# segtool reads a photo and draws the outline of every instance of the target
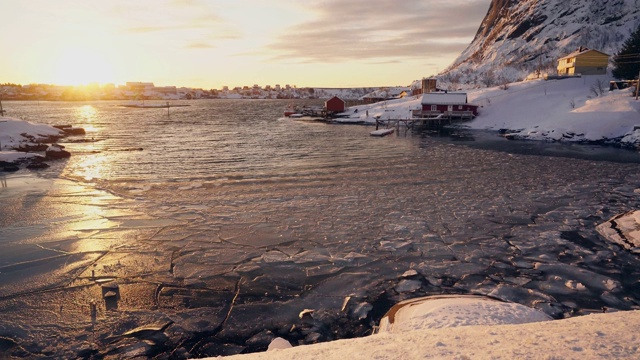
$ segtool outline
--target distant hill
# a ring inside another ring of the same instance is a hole
[[[580,46],[598,50],[612,55],[618,52],[622,44],[640,24],[640,0],[492,0],[490,7],[473,40],[451,66],[438,76],[442,82],[447,83],[449,88],[490,86],[505,82],[521,80],[531,73],[540,72],[555,73],[557,59],[570,53]]]

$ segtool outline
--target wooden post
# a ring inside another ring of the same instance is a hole
[[[3,110],[2,103],[2,98],[0,95],[0,116],[4,116],[5,111]]]
[[[637,101],[639,97],[640,81],[640,70],[639,72],[638,79],[636,83],[636,94],[635,98]]]

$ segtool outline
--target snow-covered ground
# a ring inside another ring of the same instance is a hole
[[[640,143],[640,131],[635,131],[633,126],[640,125],[640,101],[636,101],[629,89],[612,91],[608,91],[610,77],[605,75],[557,80],[534,80],[510,84],[506,87],[495,87],[468,91],[468,101],[479,106],[479,115],[474,120],[462,125],[475,129],[499,130],[516,139],[556,141],[618,143],[625,146],[634,147]],[[393,119],[407,119],[411,117],[411,110],[421,108],[419,96],[406,98],[350,108],[347,113],[349,120],[358,119],[370,124],[375,122],[376,117],[382,120]]]
[[[308,359],[339,360],[347,358],[351,360],[362,359],[614,359],[637,359],[640,355],[639,336],[635,330],[640,326],[640,311],[619,312],[591,315],[561,320],[548,321],[545,315],[521,305],[474,299],[464,298],[447,298],[423,303],[411,311],[411,319],[404,319],[405,326],[366,337],[288,348],[288,344],[280,338],[268,352],[231,356],[230,359]],[[396,322],[402,316],[396,312]]]
[[[38,142],[61,137],[64,135],[64,131],[48,125],[34,123],[15,118],[7,117],[0,117],[0,161],[7,162],[16,162],[39,156],[38,154],[19,152],[14,149],[23,146],[29,146],[36,145]]]

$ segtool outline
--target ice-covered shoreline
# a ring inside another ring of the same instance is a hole
[[[230,359],[257,359],[261,360],[282,359],[368,359],[554,359],[632,359],[640,357],[640,350],[637,344],[638,336],[635,331],[640,325],[640,310],[599,314],[595,314],[559,320],[521,324],[462,326],[439,329],[424,329],[395,333],[383,333],[355,339],[350,339],[269,351],[265,352],[224,357]]]
[[[541,257],[543,265],[540,265],[542,270],[538,270],[538,265],[534,265],[537,267],[531,270],[527,269],[528,272],[532,272],[541,271],[549,275],[550,278],[555,279],[559,276],[560,280],[556,281],[557,280],[549,281],[547,285],[551,284],[551,286],[556,286],[569,293],[578,293],[585,290],[583,290],[585,286],[581,283],[573,280],[573,279],[580,280],[588,276],[592,276],[591,272],[586,273],[582,272],[569,273],[567,276],[565,276],[567,268],[563,265],[561,266],[555,263],[551,264],[554,266],[549,266],[548,262],[550,261],[549,258]],[[179,266],[175,267],[177,273],[179,278],[181,276],[189,277],[192,281],[193,280],[200,282],[199,277],[201,273],[198,273],[199,268],[194,270],[190,273],[187,272],[192,270],[188,266],[195,260],[196,261],[200,260],[196,257],[191,256],[189,257],[185,257],[176,262]],[[431,338],[429,337],[434,335],[424,335],[428,337],[427,341],[417,337],[412,339],[418,339],[416,340],[407,340],[410,341],[419,341],[420,344],[425,344],[425,346],[428,346],[428,350],[430,351],[434,349],[437,351],[441,350],[444,351],[450,351],[451,349],[440,345],[436,342],[429,342]],[[282,254],[277,252],[267,252],[261,257],[262,261],[270,263],[280,261],[285,264],[288,264],[289,259],[283,259]],[[395,347],[387,348],[387,344],[381,342],[382,349],[380,355],[383,359],[388,350],[389,354],[387,358],[397,358],[402,357],[404,353],[400,352],[394,351]],[[615,301],[617,295],[612,296],[608,291],[612,289],[606,287],[605,285],[609,285],[612,283],[606,282],[602,283],[594,284],[597,288],[599,292],[603,294],[602,296],[610,296],[606,299],[611,301],[612,297]],[[570,216],[566,214],[568,221],[572,222],[568,228],[572,229],[581,225],[573,222],[577,221],[571,216],[580,217],[585,217],[591,214],[596,213],[596,211],[583,211],[585,215],[581,214],[578,215],[574,214]],[[558,219],[562,218],[564,213],[550,212],[549,211],[549,215],[545,219],[551,223],[552,225],[556,223],[554,219]],[[465,353],[461,355],[456,355],[447,353],[442,353],[441,355],[437,355],[441,353],[434,353],[437,354],[433,356],[437,357],[454,358],[455,356],[459,356],[461,359],[465,356],[469,356],[476,357]],[[536,239],[531,239],[530,243],[520,243],[521,247],[522,246],[530,249],[538,245],[534,240]],[[569,251],[569,255],[563,252],[563,256],[587,256],[583,253],[579,253],[576,249],[574,252],[572,247],[572,251]],[[591,256],[596,257],[596,256],[600,259],[611,259],[612,256],[616,256],[619,260],[619,255],[611,255],[611,257],[608,255],[602,255],[600,252],[596,255],[591,254]],[[415,285],[415,281],[412,279],[405,279],[400,283],[409,285],[409,287]],[[584,355],[586,352],[586,347],[579,345],[575,345],[576,348],[582,348],[584,351],[574,351],[581,357],[585,357],[579,355]],[[381,337],[375,338],[364,341],[378,341],[375,339],[395,339],[395,335],[391,337],[384,335]],[[542,235],[547,236],[552,240],[557,240],[553,237],[558,237],[561,235],[555,234],[551,234],[550,231]],[[358,353],[362,352],[364,354],[363,357],[366,355],[368,359],[374,356],[372,355],[376,355],[379,353],[372,354],[365,351],[357,350]],[[508,340],[499,339],[500,343],[492,344],[496,347],[502,349],[501,346]],[[423,267],[424,274],[432,274],[433,269],[427,267]],[[578,202],[573,201],[571,206],[579,207],[585,204],[584,203]],[[134,286],[138,286],[138,284],[125,284],[121,287],[125,290],[129,290],[126,288],[129,286],[133,287]],[[510,218],[503,221],[507,222],[511,222],[515,221],[518,222],[523,220],[521,219],[515,219],[510,217]],[[549,349],[549,352],[544,354],[550,357],[554,355],[553,349]],[[600,340],[600,336],[596,333],[592,332],[588,335],[594,337],[598,337]],[[215,267],[207,267],[206,271],[214,272]],[[375,176],[375,184],[381,179],[377,173]],[[114,204],[120,204],[121,199],[114,199]],[[463,283],[462,288],[465,289],[471,289],[475,287],[471,285],[467,288],[463,287],[465,286]],[[453,346],[453,345],[441,340],[442,344],[446,345]],[[603,204],[606,202],[599,198],[598,203]],[[505,287],[501,287],[502,290],[507,291],[511,288]],[[196,191],[200,187],[199,185],[190,190]],[[532,259],[531,253],[527,254],[527,259]],[[505,164],[504,160],[502,161],[496,162],[496,164]],[[399,231],[403,231],[404,227],[398,226]],[[297,312],[296,308],[292,311],[295,312],[294,318],[296,318]],[[509,281],[518,281],[523,279],[513,279],[513,278]],[[600,329],[595,331],[606,333],[604,330]],[[538,350],[531,350],[533,354],[539,354],[538,352],[534,352]],[[576,355],[572,352],[571,355],[565,356],[570,358],[570,357]],[[398,222],[397,225],[404,225],[404,222]],[[618,354],[611,351],[608,356],[613,356],[610,354]],[[462,233],[463,228],[460,228],[458,234]],[[476,356],[481,358],[485,355],[480,354]],[[615,175],[611,175],[612,179],[618,179],[618,177],[613,177]],[[527,217],[523,215],[523,219],[527,222]],[[105,328],[112,329],[108,325],[104,325]],[[468,260],[467,261],[466,257],[463,265],[466,265]],[[438,279],[434,279],[434,284],[437,284]],[[337,300],[338,304],[342,302],[342,299]],[[331,348],[336,344],[331,345],[325,345]],[[504,357],[515,357],[515,355],[511,356],[504,355]],[[337,356],[344,356],[344,352],[342,352],[341,355],[334,355]],[[291,194],[288,189],[286,193],[287,195]],[[550,254],[556,254],[559,253],[555,251]],[[243,322],[245,320],[241,318],[239,322]],[[425,354],[421,353],[418,357],[421,357]],[[210,192],[212,190],[208,188],[206,191]],[[349,224],[350,229],[354,224]],[[482,336],[481,336],[479,341],[483,341]],[[363,340],[358,339],[353,341],[363,341]],[[568,163],[565,169],[570,167]],[[553,178],[557,178],[557,176],[553,174]],[[272,204],[270,202],[269,207],[272,208]],[[358,205],[354,205],[354,209],[356,209]],[[424,209],[422,209],[420,213],[424,213]],[[405,342],[404,344],[408,347],[411,343],[410,342],[408,346]],[[93,212],[86,212],[89,214],[93,214]],[[507,294],[507,298],[509,297],[507,292],[502,295]],[[631,187],[630,182],[626,183]],[[305,349],[301,349],[302,352],[306,351]],[[627,192],[622,191],[622,193],[627,194]],[[540,223],[540,218],[538,218],[538,223]],[[202,251],[199,247],[197,251]],[[336,260],[333,256],[331,260]],[[375,274],[375,272],[370,272],[370,274]],[[469,280],[473,282],[473,277]],[[561,320],[558,322],[563,322],[566,320]],[[488,341],[485,336],[484,341]],[[426,353],[426,350],[422,349],[423,352]],[[493,355],[486,355],[486,357],[489,357]],[[592,188],[588,187],[585,191]],[[505,214],[499,214],[497,215],[502,216]],[[533,164],[532,164],[530,164],[529,170]],[[601,177],[596,180],[598,180],[605,177]],[[572,184],[570,181],[566,184]],[[385,247],[387,246],[387,242],[385,242]],[[163,273],[163,277],[165,273],[163,270],[162,275]],[[288,124],[286,121],[282,123]],[[325,253],[321,253],[323,257]],[[306,261],[306,257],[302,260]],[[450,266],[446,264],[442,266]],[[586,284],[588,288],[590,284]],[[493,330],[485,330],[488,332]],[[617,334],[614,338],[618,338]],[[182,188],[183,191],[187,188]],[[596,261],[592,258],[591,259],[592,261]],[[633,313],[629,316],[634,316]],[[335,343],[340,344],[340,341]],[[412,354],[407,354],[408,357]],[[380,199],[379,196],[376,201]],[[435,202],[428,202],[432,204]],[[496,103],[493,100],[492,103]],[[98,211],[97,214],[101,214]],[[394,226],[397,223],[393,223]],[[119,238],[118,236],[113,238]],[[287,330],[290,327],[286,327]],[[510,328],[514,330],[514,327]],[[399,339],[398,342],[402,342]],[[134,348],[135,350],[140,348]],[[254,356],[260,356],[259,354]],[[392,228],[391,224],[389,227]],[[311,254],[316,254],[312,252]],[[65,307],[66,312],[67,307]],[[595,333],[597,335],[592,335]],[[362,339],[367,339],[366,337]],[[332,344],[331,342],[327,344]],[[76,347],[72,349],[77,349]],[[610,326],[613,328],[613,325]],[[79,243],[82,241],[78,241]],[[619,295],[620,297],[623,295]],[[465,339],[463,336],[463,340]],[[570,279],[572,280],[565,280]],[[555,323],[556,321],[552,322]],[[108,223],[111,224],[111,222]],[[290,311],[292,310],[288,309]],[[624,329],[621,330],[624,331]],[[66,348],[69,349],[69,347]],[[279,357],[282,358],[282,356]],[[480,119],[475,119],[478,120]],[[376,141],[378,140],[373,140]],[[383,142],[378,142],[381,143]],[[204,189],[203,192],[204,194]],[[542,255],[545,256],[547,255]],[[574,260],[577,261],[579,260]],[[619,327],[619,322],[618,325]],[[634,324],[636,323],[631,323]],[[140,345],[143,346],[145,345]],[[540,355],[543,356],[545,355]]]

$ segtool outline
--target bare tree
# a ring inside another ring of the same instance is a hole
[[[590,92],[596,97],[600,96],[604,94],[606,89],[604,83],[601,79],[597,79],[591,86],[590,88]]]

